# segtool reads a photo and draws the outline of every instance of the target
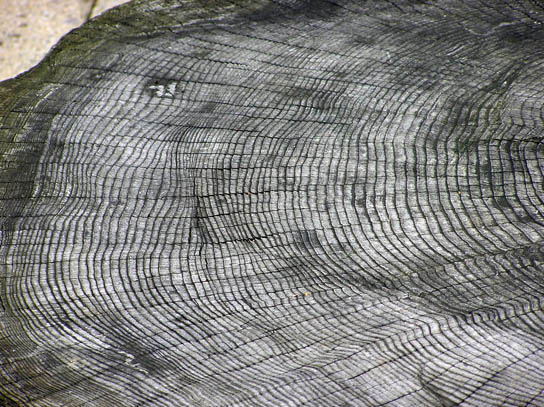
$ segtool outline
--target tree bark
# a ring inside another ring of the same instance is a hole
[[[544,46],[544,7],[539,1],[462,1],[240,0],[188,1],[138,1],[116,8],[66,36],[36,69],[0,85],[0,405],[41,406],[544,406],[544,242]]]

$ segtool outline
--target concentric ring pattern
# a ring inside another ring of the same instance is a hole
[[[266,0],[173,1],[139,1],[111,11],[67,36],[38,68],[0,87],[1,272],[0,276],[0,404],[32,406],[539,406],[544,405],[544,114],[544,5],[538,1],[436,1]]]

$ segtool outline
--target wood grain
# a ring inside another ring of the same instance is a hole
[[[535,1],[297,1],[151,1],[135,1],[103,15],[66,37],[36,70],[0,85],[0,302],[0,404],[37,406],[544,406],[544,316],[542,312],[544,278],[543,5]]]

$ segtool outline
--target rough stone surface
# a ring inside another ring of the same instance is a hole
[[[392,406],[544,406],[544,204],[544,32],[542,3],[531,1],[297,1],[195,1],[153,0],[134,2],[111,11],[67,36],[35,70],[0,85],[0,404],[32,406]]]
[[[85,22],[89,17],[93,17],[110,8],[126,2],[125,0],[0,0],[1,11],[0,16],[0,80],[8,79],[29,69],[38,63],[61,36]]]

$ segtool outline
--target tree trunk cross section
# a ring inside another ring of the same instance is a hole
[[[0,406],[353,406],[544,406],[544,111],[544,7],[539,1],[481,1],[229,0],[205,1],[134,1],[102,15],[65,37],[36,69],[0,85]]]

